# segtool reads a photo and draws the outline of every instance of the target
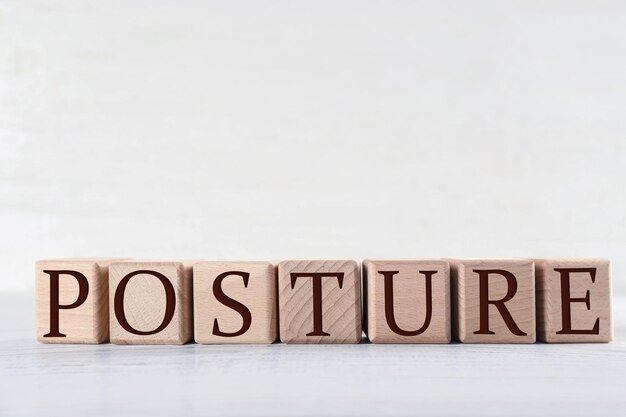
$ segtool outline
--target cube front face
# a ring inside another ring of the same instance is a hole
[[[453,264],[452,283],[455,292],[456,312],[455,338],[464,343],[534,343],[536,339],[535,306],[535,283],[534,262],[530,260],[454,260]]]
[[[111,342],[118,344],[184,344],[192,339],[192,300],[191,267],[181,262],[119,262],[111,265],[109,269],[109,293]]]
[[[194,321],[194,338],[197,343],[208,344],[253,343],[271,343],[276,340],[277,322],[276,268],[270,262],[197,262],[193,267]]]
[[[537,288],[537,314],[538,340],[553,343],[598,342],[608,342],[612,340],[613,333],[611,303],[611,285],[610,262],[602,259],[554,260],[536,260]]]
[[[437,260],[403,261],[375,261],[365,260],[364,267],[367,289],[367,318],[368,338],[374,343],[451,343],[450,281],[449,262]]]
[[[36,262],[37,338],[42,343],[105,343],[109,338],[108,295],[107,266],[112,261],[86,260],[51,260]]]
[[[361,315],[361,291],[359,266],[355,261],[327,260],[318,261],[281,261],[278,267],[280,338],[283,343],[360,343],[362,334]]]

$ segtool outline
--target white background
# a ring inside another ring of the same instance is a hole
[[[612,258],[615,290],[626,293],[626,250],[626,1],[431,1],[242,1],[28,1],[0,0],[0,291],[33,290],[33,262],[40,258],[91,256],[228,259],[590,256]]]

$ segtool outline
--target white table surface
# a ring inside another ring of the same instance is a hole
[[[34,303],[29,295],[3,294],[0,299],[0,416],[74,416],[119,415],[150,416],[172,415],[179,416],[211,415],[222,416],[264,415],[269,416],[298,415],[395,415],[446,415],[511,416],[533,415],[594,416],[624,415],[626,409],[626,297],[614,299],[615,341],[609,344],[536,345],[399,345],[301,346],[278,344],[267,346],[208,346],[192,344],[181,346],[48,345],[38,343],[34,336]]]

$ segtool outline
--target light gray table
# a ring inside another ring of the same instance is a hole
[[[164,415],[185,416],[206,415],[227,416],[262,415],[271,416],[304,415],[394,415],[446,415],[511,416],[537,415],[590,416],[626,415],[626,298],[615,298],[614,303],[616,341],[608,344],[548,345],[402,345],[300,346],[276,344],[269,346],[204,346],[192,344],[184,346],[45,345],[37,343],[34,336],[34,303],[29,295],[0,295],[0,394],[0,416],[87,416],[110,415],[159,416]]]

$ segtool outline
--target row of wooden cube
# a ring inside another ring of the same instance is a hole
[[[43,260],[36,263],[37,311],[37,340],[48,343],[101,343],[109,341],[120,344],[182,344],[192,340],[204,344],[249,343],[273,343],[278,335],[283,343],[360,343],[362,335],[362,310],[368,337],[373,343],[449,343],[453,338],[466,343],[533,343],[537,340],[548,342],[609,342],[612,337],[610,265],[609,260],[461,260],[363,261],[363,292],[360,268],[358,262],[341,260],[263,262],[91,260]]]

